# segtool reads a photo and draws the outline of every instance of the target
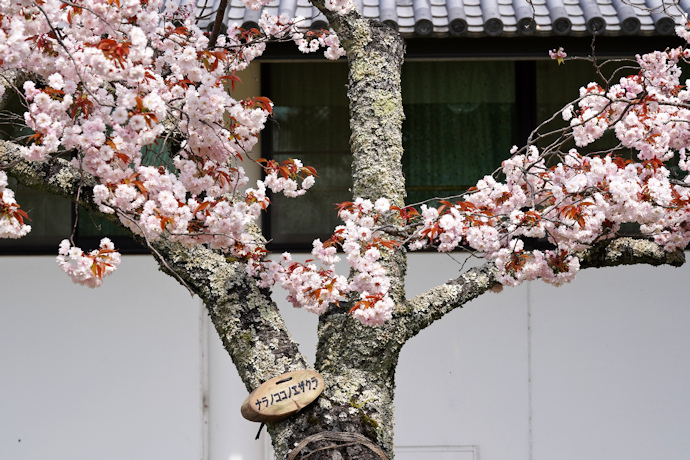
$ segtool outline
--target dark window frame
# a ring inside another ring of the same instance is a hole
[[[536,60],[513,60],[515,75],[515,105],[520,108],[521,117],[516,118],[517,124],[513,143],[519,145],[525,143],[532,130],[537,126],[536,119],[537,106],[536,69]],[[267,248],[272,251],[310,252],[312,248],[312,242],[305,235],[305,240],[297,243],[280,243],[272,242],[272,225],[271,206],[262,217],[262,232],[269,242]],[[273,140],[274,131],[273,126],[269,120],[267,126],[261,134],[261,154],[263,158],[273,159]],[[265,95],[271,99],[272,64],[286,61],[279,61],[261,62],[261,94]],[[273,195],[268,191],[269,199]]]
[[[537,66],[538,61],[548,60],[548,50],[564,47],[570,56],[591,56],[594,48],[596,56],[602,60],[612,58],[627,57],[685,44],[683,40],[675,36],[605,36],[593,36],[542,37],[490,37],[472,38],[468,37],[452,38],[406,38],[406,61],[417,60],[476,60],[480,59],[511,60],[515,63],[515,101],[520,110],[515,133],[515,145],[524,145],[530,134],[538,126]],[[300,54],[291,43],[270,44],[260,59],[261,65],[261,93],[270,98],[270,64],[289,61],[324,61],[321,53]],[[311,250],[311,241],[295,244],[281,244],[269,243],[268,248],[273,251],[287,250],[307,252]],[[262,157],[267,158],[272,157],[270,125],[262,134]],[[263,215],[262,228],[267,239],[271,241],[271,210]]]

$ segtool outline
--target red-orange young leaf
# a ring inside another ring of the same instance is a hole
[[[171,31],[171,34],[176,34],[184,37],[188,37],[192,36],[192,33],[184,26],[179,26]]]
[[[269,98],[265,97],[254,97],[249,100],[254,107],[258,107],[267,112],[271,115],[273,114],[272,102]]]
[[[234,74],[221,77],[217,80],[223,83],[226,83],[226,81],[229,81],[231,86],[231,91],[234,91],[236,83],[242,83],[241,79],[237,76],[235,71],[233,69],[233,73]]]
[[[348,201],[344,202],[335,204],[337,211],[338,209],[338,214],[345,210],[351,210],[355,203]]]

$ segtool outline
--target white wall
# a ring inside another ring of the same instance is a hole
[[[582,460],[686,458],[690,448],[690,313],[686,284],[690,268],[658,268],[638,266],[583,271],[574,282],[558,289],[539,282],[481,297],[422,333],[403,349],[398,384],[396,439],[398,444],[478,445],[482,460]],[[445,271],[450,278],[457,270],[455,262],[432,255],[421,255],[422,263],[415,266],[409,277],[427,281],[426,270]],[[437,385],[438,392],[452,395],[448,400],[429,405],[415,396],[430,385]]]
[[[532,289],[532,330],[534,459],[673,459],[687,458],[690,452],[690,305],[687,295],[688,268],[629,268],[585,272],[580,286],[587,286],[587,293],[580,292],[576,283],[560,291],[542,286]]]
[[[58,267],[53,257],[0,257],[0,458],[11,460],[49,459],[54,460],[188,459],[201,458],[202,444],[201,365],[199,339],[199,303],[170,278],[157,271],[152,257],[125,256],[119,269],[97,291],[74,285]]]
[[[574,283],[558,289],[537,283],[482,296],[415,337],[402,352],[397,380],[396,440],[402,460],[581,460],[686,458],[690,448],[690,316],[685,285],[690,268],[632,267],[583,271]],[[254,442],[258,425],[243,420],[238,410],[247,393],[196,301],[172,279],[156,271],[155,263],[146,256],[126,256],[120,269],[97,291],[73,285],[50,257],[0,257],[0,459],[82,459],[251,460],[264,458],[266,433]],[[446,255],[412,255],[407,287],[410,295],[457,275],[460,266]],[[286,320],[311,360],[314,354],[316,317],[285,306]]]

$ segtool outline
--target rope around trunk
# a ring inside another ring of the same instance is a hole
[[[306,459],[316,452],[330,449],[334,449],[359,444],[363,445],[376,454],[383,460],[388,460],[384,452],[375,444],[366,437],[358,433],[336,432],[322,432],[310,436],[301,441],[289,454],[286,460],[295,460],[300,452],[310,443],[320,441],[342,441],[342,444],[333,444],[329,446],[317,449],[299,458]]]

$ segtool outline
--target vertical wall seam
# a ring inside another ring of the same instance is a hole
[[[209,446],[210,442],[209,433],[209,365],[208,361],[209,357],[209,336],[208,332],[209,326],[208,316],[203,302],[199,301],[199,319],[198,323],[199,331],[199,376],[200,382],[199,386],[200,396],[199,394],[201,420],[200,433],[201,438],[200,449],[200,460],[209,460]]]
[[[528,392],[528,460],[533,460],[533,406],[532,381],[533,377],[532,372],[532,334],[531,311],[531,283],[526,283],[527,291],[527,352]]]

